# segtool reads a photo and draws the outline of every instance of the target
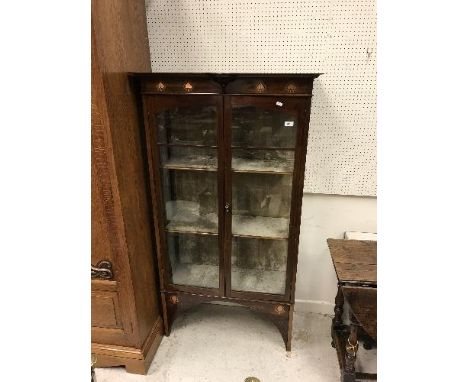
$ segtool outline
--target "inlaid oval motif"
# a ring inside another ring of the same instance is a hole
[[[261,93],[265,92],[266,88],[266,85],[261,81],[259,82],[258,82],[255,88],[255,89],[257,93]]]
[[[184,88],[185,92],[191,92],[193,90],[193,86],[190,82],[186,82],[184,85]]]
[[[159,82],[156,86],[156,87],[159,92],[163,92],[166,88],[166,86],[163,82]]]
[[[178,297],[175,295],[171,295],[170,298],[170,302],[173,304],[177,304],[179,301]]]
[[[291,94],[296,92],[296,85],[293,83],[289,83],[286,87],[286,91]]]
[[[281,314],[285,312],[285,307],[282,305],[276,305],[275,308],[275,312],[279,314]]]

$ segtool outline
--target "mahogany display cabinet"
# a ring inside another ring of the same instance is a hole
[[[146,136],[155,228],[165,334],[169,335],[174,318],[178,312],[195,304],[212,301],[225,301],[243,305],[270,318],[281,331],[287,350],[291,350],[291,336],[305,163],[313,83],[320,74],[215,74],[135,73],[130,75],[141,101]]]

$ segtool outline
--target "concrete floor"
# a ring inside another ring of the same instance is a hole
[[[335,351],[330,345],[330,329],[331,317],[314,313],[302,313],[296,312],[294,316],[292,352],[286,353],[281,335],[274,325],[244,308],[209,304],[203,304],[176,318],[171,336],[163,339],[151,366],[147,376],[129,374],[122,368],[96,368],[97,382],[119,382],[123,381],[142,382],[200,382],[204,381],[243,382],[247,377],[252,376],[259,378],[261,382],[293,381],[335,382],[341,380]],[[376,350],[367,351],[361,346],[358,353],[357,368],[365,368],[367,372],[375,372]]]

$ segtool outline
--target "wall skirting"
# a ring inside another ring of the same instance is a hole
[[[305,300],[299,299],[295,299],[295,312],[310,313],[317,313],[330,315],[334,315],[334,306],[332,303],[324,301]]]

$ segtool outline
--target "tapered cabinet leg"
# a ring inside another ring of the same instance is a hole
[[[162,293],[163,308],[164,312],[164,316],[165,320],[164,321],[165,335],[168,336],[170,335],[173,323],[175,319],[177,311],[179,307],[180,302],[179,295],[175,293]]]
[[[294,305],[283,304],[279,304],[273,305],[266,303],[264,305],[266,316],[268,318],[274,323],[280,332],[285,344],[286,351],[291,351],[292,335],[292,331],[293,315]],[[273,306],[272,312],[270,311]]]
[[[286,349],[287,351],[291,351],[292,336],[293,326],[293,317],[294,305],[292,305],[289,307],[288,318],[288,331],[286,345]]]

